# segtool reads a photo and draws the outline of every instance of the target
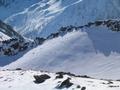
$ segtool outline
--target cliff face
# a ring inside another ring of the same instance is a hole
[[[19,34],[9,25],[0,20],[0,32],[1,32],[10,37],[16,37],[23,40],[23,37]]]

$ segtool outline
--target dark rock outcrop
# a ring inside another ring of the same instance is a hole
[[[58,73],[58,76],[57,74],[56,79],[60,79],[63,78],[63,74],[62,73]]]
[[[9,25],[0,20],[0,32],[5,33],[3,34],[7,35],[12,38],[12,37],[16,37],[20,39],[20,40],[24,40],[24,38],[18,33]]]
[[[82,87],[81,90],[86,90],[86,87]]]
[[[38,84],[41,83],[42,83],[46,80],[50,78],[50,76],[46,74],[42,74],[44,75],[34,75],[35,81],[34,82]]]
[[[58,87],[57,85],[57,89],[69,88],[70,87],[74,84],[70,82],[70,78],[68,78],[62,82]]]

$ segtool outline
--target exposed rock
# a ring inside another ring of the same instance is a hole
[[[69,26],[63,27],[62,26],[58,32],[50,34],[47,38],[37,37],[33,40],[35,41],[27,42],[24,40],[24,41],[21,39],[19,39],[23,37],[20,35],[15,31],[14,30],[12,27],[6,24],[0,20],[0,28],[4,29],[5,31],[4,33],[10,36],[15,36],[13,35],[17,36],[17,40],[16,38],[14,39],[7,40],[0,42],[0,55],[2,54],[7,55],[9,56],[18,54],[19,52],[31,49],[37,46],[42,44],[47,40],[55,38],[60,36],[64,36],[66,34],[75,30],[76,31],[81,30],[83,28],[88,28],[92,26],[104,26],[108,28],[113,31],[118,31],[116,32],[120,31],[120,21],[118,20],[104,20],[92,22],[89,22],[88,24],[76,27],[71,25]],[[69,73],[65,73],[61,72],[61,74],[64,74],[62,75],[66,74],[70,76],[82,77],[85,78],[83,77],[88,78],[92,78],[90,77],[85,75],[83,76],[79,76]],[[3,32],[1,29],[0,31]]]
[[[34,75],[35,81],[34,82],[38,84],[41,83],[42,83],[46,80],[50,78],[50,76],[46,74],[42,74],[44,75]]]
[[[36,45],[40,45],[44,43],[43,42],[45,41],[45,38],[36,37],[34,41]]]
[[[16,37],[20,39],[20,40],[24,40],[23,36],[22,36],[18,33],[9,25],[0,20],[0,31],[5,34],[9,36],[10,37]]]
[[[58,79],[63,78],[63,74],[61,73],[59,73],[56,77],[56,79],[60,78]]]
[[[95,21],[95,26],[99,26],[103,24],[103,21]]]
[[[81,86],[79,85],[77,85],[77,88],[81,88]]]
[[[14,70],[23,70],[21,68],[17,68]]]
[[[82,87],[81,90],[86,90],[86,87]]]
[[[113,88],[118,87],[120,87],[119,85],[110,85],[109,87]]]
[[[58,72],[55,74],[67,75],[76,77],[89,78],[93,78],[91,77],[90,77],[86,75],[83,75],[79,76],[81,75],[76,75],[69,72]]]
[[[68,88],[72,86],[74,84],[70,82],[70,78],[68,78],[62,82],[57,88],[59,89]]]

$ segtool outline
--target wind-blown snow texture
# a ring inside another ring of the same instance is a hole
[[[119,74],[120,69],[119,64],[120,54],[120,45],[119,41],[120,33],[118,32],[114,32],[106,28],[106,27],[101,26],[99,27],[95,27],[87,28],[77,31],[72,32],[62,37],[61,36],[57,38],[50,40],[46,41],[43,45],[41,45],[25,54],[25,55],[16,61],[9,65],[4,67],[5,68],[14,69],[18,67],[20,67],[26,69],[30,69],[39,70],[41,69],[51,71],[68,71],[79,74],[85,74],[91,76],[93,76],[99,78],[104,78],[119,79]]]
[[[8,17],[14,14],[22,11],[28,7],[34,4],[35,3],[39,2],[41,0],[1,0],[0,3],[0,13],[1,11],[0,15],[0,19],[4,20]]]
[[[119,90],[120,88],[120,83],[119,81],[103,80],[99,80],[90,78],[82,77],[78,77],[66,75],[63,75],[63,78],[56,78],[57,74],[53,73],[44,72],[36,71],[0,71],[0,90],[74,90],[72,89],[77,90]],[[41,83],[37,84],[33,81],[35,81],[34,75],[43,75],[45,74],[50,76],[50,78]],[[62,88],[61,89],[57,89],[57,87],[61,85],[61,83],[62,83],[68,78],[70,78],[70,83],[74,84],[73,85],[67,88],[66,87],[65,85],[69,85],[69,83],[64,83]]]
[[[119,18],[120,10],[120,1],[118,0],[43,0],[38,3],[36,3],[33,5],[27,8],[23,11],[13,15],[6,19],[5,21],[9,23],[13,26],[14,26],[16,30],[18,30],[21,34],[31,38],[33,38],[37,36],[47,36],[52,32],[53,32],[57,31],[60,27],[70,25],[75,25],[75,26],[79,25],[83,25],[91,21],[107,19],[114,19]]]

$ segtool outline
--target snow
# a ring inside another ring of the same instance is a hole
[[[73,25],[77,26],[79,25],[83,25],[91,21],[101,20],[110,19],[119,19],[120,10],[119,3],[120,3],[119,0],[70,0],[43,0],[41,1],[36,3],[25,9],[24,11],[14,14],[6,19],[5,21],[15,27],[16,31],[17,30],[23,35],[30,38],[34,38],[37,36],[43,36],[45,37],[49,35],[50,33],[55,32],[61,27],[64,26]]]
[[[2,41],[10,39],[10,37],[1,32],[0,33],[0,41]]]
[[[0,19],[4,20],[8,17],[14,14],[22,11],[28,7],[34,4],[35,3],[39,2],[41,0],[3,0],[5,1],[7,5],[0,5],[0,11],[1,11],[0,15]]]
[[[45,43],[31,50],[26,53],[24,52],[17,55],[8,57],[6,56],[0,56],[0,68],[1,70],[5,69],[9,69],[22,68],[26,70],[46,70],[52,72],[56,72],[60,71],[71,72],[77,74],[83,75],[85,74],[97,78],[102,79],[100,78],[109,79],[120,79],[120,37],[120,32],[114,32],[110,30],[104,26],[96,27],[95,26],[88,28],[84,28],[78,31],[74,31],[65,35],[49,40],[45,41]],[[52,33],[59,31],[60,27],[67,26],[71,25],[78,26],[84,25],[89,22],[98,20],[115,19],[120,19],[120,0],[15,0],[7,7],[1,6],[0,9],[1,13],[0,14],[0,19],[5,20],[9,24],[22,35],[31,40],[36,37],[46,37]],[[38,90],[36,89],[47,90],[49,87],[49,90],[54,90],[57,82],[53,82],[53,79],[52,79],[45,83],[41,85],[37,85],[33,83],[33,74],[39,73],[32,71],[26,71],[24,76],[19,76],[20,72],[15,71],[0,71],[0,76],[5,78],[5,82],[2,77],[0,80],[0,90],[17,90],[23,90],[24,88],[30,90]],[[97,86],[93,87],[94,85],[86,82],[86,79],[81,79],[83,78],[78,79],[74,78],[73,82],[77,84],[79,82],[82,86],[87,85],[88,90],[119,90],[119,87],[114,88],[110,88],[107,86],[102,85],[98,82],[102,82],[99,80],[93,80]],[[10,37],[0,32],[0,41],[9,39]],[[9,83],[6,80],[6,78],[12,78]],[[119,84],[119,81],[114,83]],[[73,86],[70,90],[75,87]]]
[[[70,81],[74,84],[69,88],[65,88],[61,89],[62,90],[81,90],[82,87],[86,87],[86,90],[118,90],[120,89],[119,84],[120,86],[120,82],[118,81],[110,81],[113,83],[109,84],[109,81],[105,80],[100,80],[88,78],[77,77],[66,75],[61,79],[55,79],[56,75],[55,73],[44,72],[38,71],[34,71],[28,70],[30,71],[0,71],[0,90],[49,90],[47,89],[52,90],[59,90],[59,89],[56,88],[59,84],[61,82],[68,78],[68,77],[72,79]],[[35,84],[34,82],[35,80],[33,76],[36,75],[43,75],[41,74],[46,74],[50,76],[51,78],[42,83],[38,84]],[[80,88],[76,88],[78,84],[79,86],[80,84]],[[112,86],[114,87],[109,87]]]
[[[22,57],[14,62],[4,67],[3,69],[14,69],[19,67],[27,70],[31,69],[36,70],[40,70],[40,69],[54,72],[61,71],[70,72],[83,75],[85,74],[90,76],[98,78],[111,79],[119,79],[120,69],[119,65],[120,55],[119,47],[120,45],[119,41],[120,33],[118,32],[114,32],[105,27],[101,26],[100,27],[96,27],[86,28],[83,29],[78,31],[74,31],[64,36],[61,36],[57,38],[50,40],[47,41],[43,44],[33,49],[28,52]]]

